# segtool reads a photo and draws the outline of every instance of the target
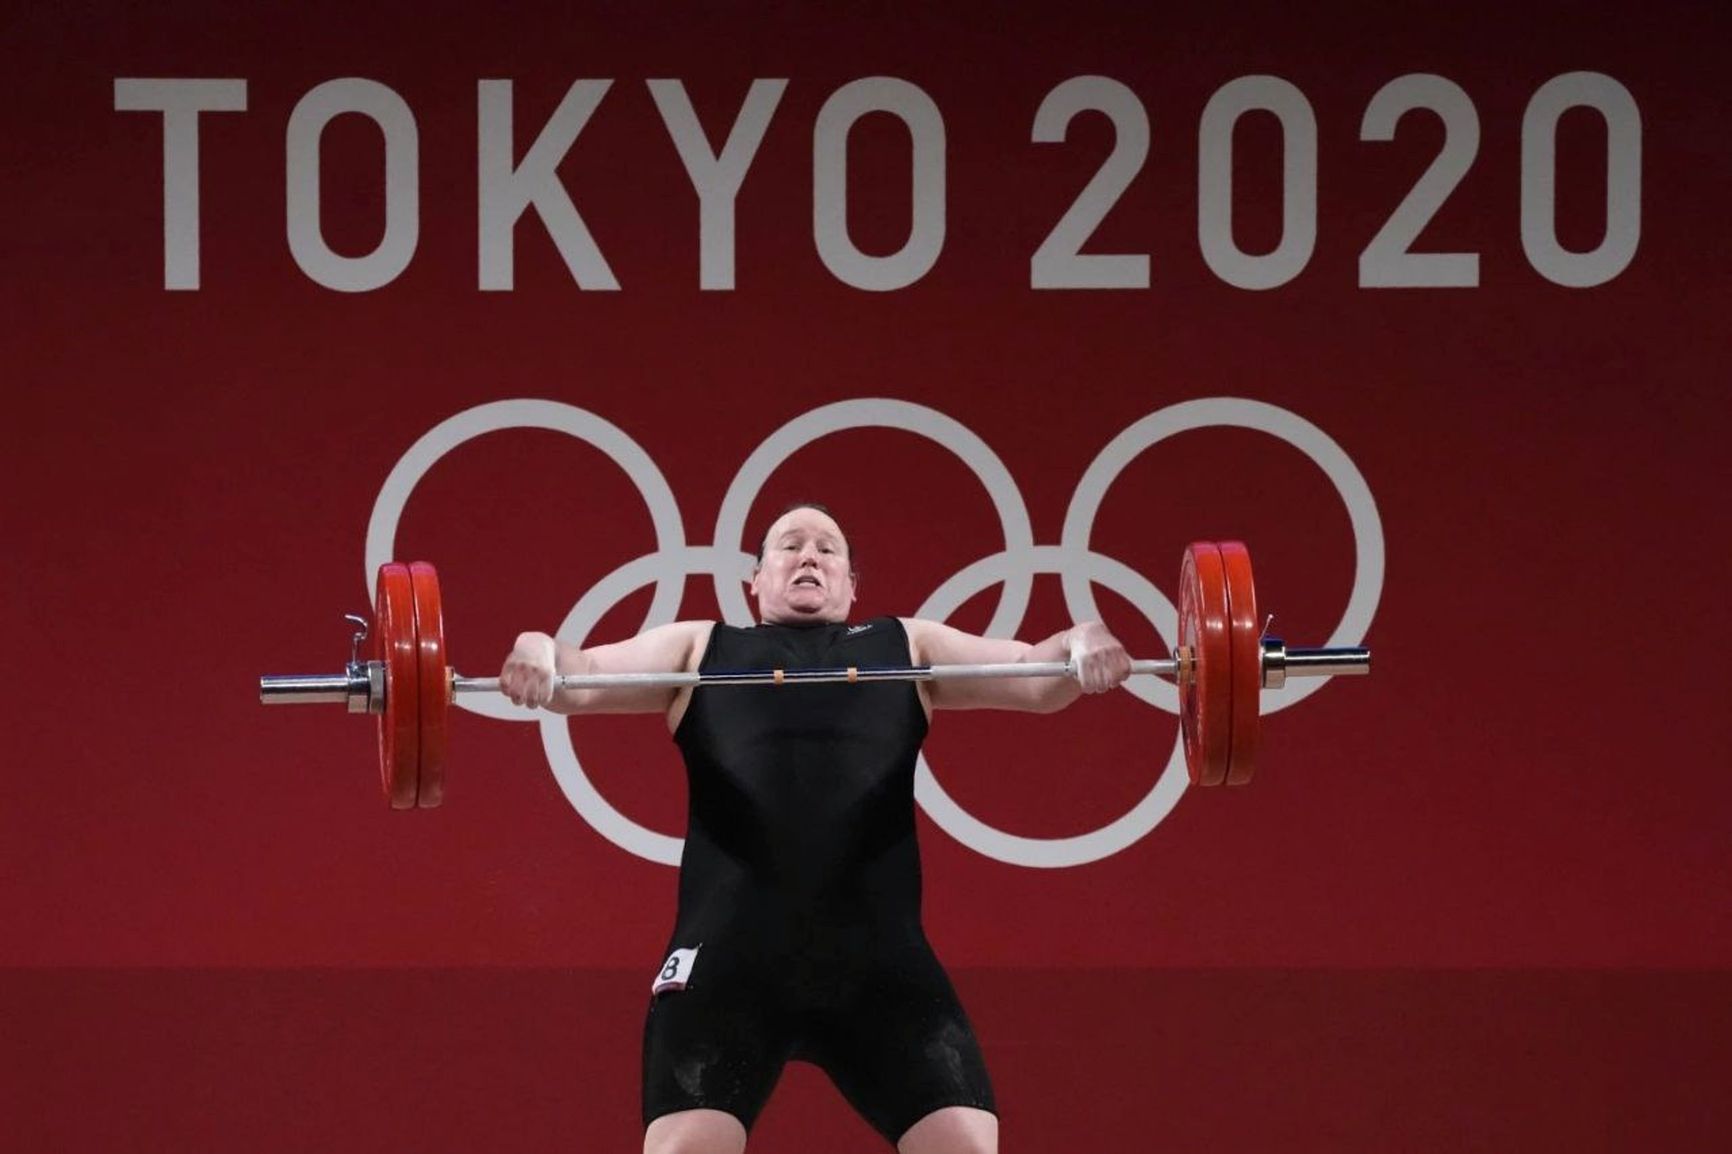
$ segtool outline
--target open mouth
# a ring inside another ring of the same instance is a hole
[[[802,575],[794,580],[793,585],[796,587],[808,586],[816,588],[822,588],[821,582],[816,578],[809,575]]]

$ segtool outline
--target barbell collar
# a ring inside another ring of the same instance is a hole
[[[1369,675],[1371,656],[1369,648],[1357,647],[1345,648],[1287,649],[1285,657],[1285,672],[1288,677],[1299,676],[1312,677]]]
[[[305,704],[328,703],[347,704],[351,690],[352,680],[344,675],[268,675],[260,678],[260,700],[262,704]]]
[[[384,669],[382,661],[350,662],[345,673],[336,675],[269,675],[260,678],[259,692],[261,704],[309,704],[326,703],[345,704],[351,713],[377,713],[382,711],[384,699]]]

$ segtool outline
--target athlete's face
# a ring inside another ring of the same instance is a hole
[[[826,514],[811,508],[797,508],[784,515],[770,529],[763,544],[763,556],[753,574],[751,589],[757,600],[759,620],[768,624],[826,623],[846,620],[855,596],[855,584],[846,541],[837,523]]]

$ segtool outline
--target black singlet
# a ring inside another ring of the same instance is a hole
[[[807,1060],[821,1066],[858,1111],[892,1143],[930,1111],[952,1104],[994,1110],[991,1088],[975,1037],[920,925],[921,884],[913,799],[914,762],[928,723],[912,682],[696,688],[674,736],[687,764],[690,803],[668,973],[678,973],[683,986],[653,994],[644,1031],[644,1123],[669,1112],[700,1107],[727,1111],[750,1129],[787,1060]],[[880,618],[856,625],[715,627],[699,668],[743,669],[907,665],[907,635],[897,618]],[[676,966],[672,954],[696,949]]]

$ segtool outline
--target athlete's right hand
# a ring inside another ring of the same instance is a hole
[[[556,644],[552,637],[544,633],[527,632],[519,635],[512,651],[505,660],[500,676],[500,691],[515,704],[535,708],[546,705],[552,698],[557,655]]]

